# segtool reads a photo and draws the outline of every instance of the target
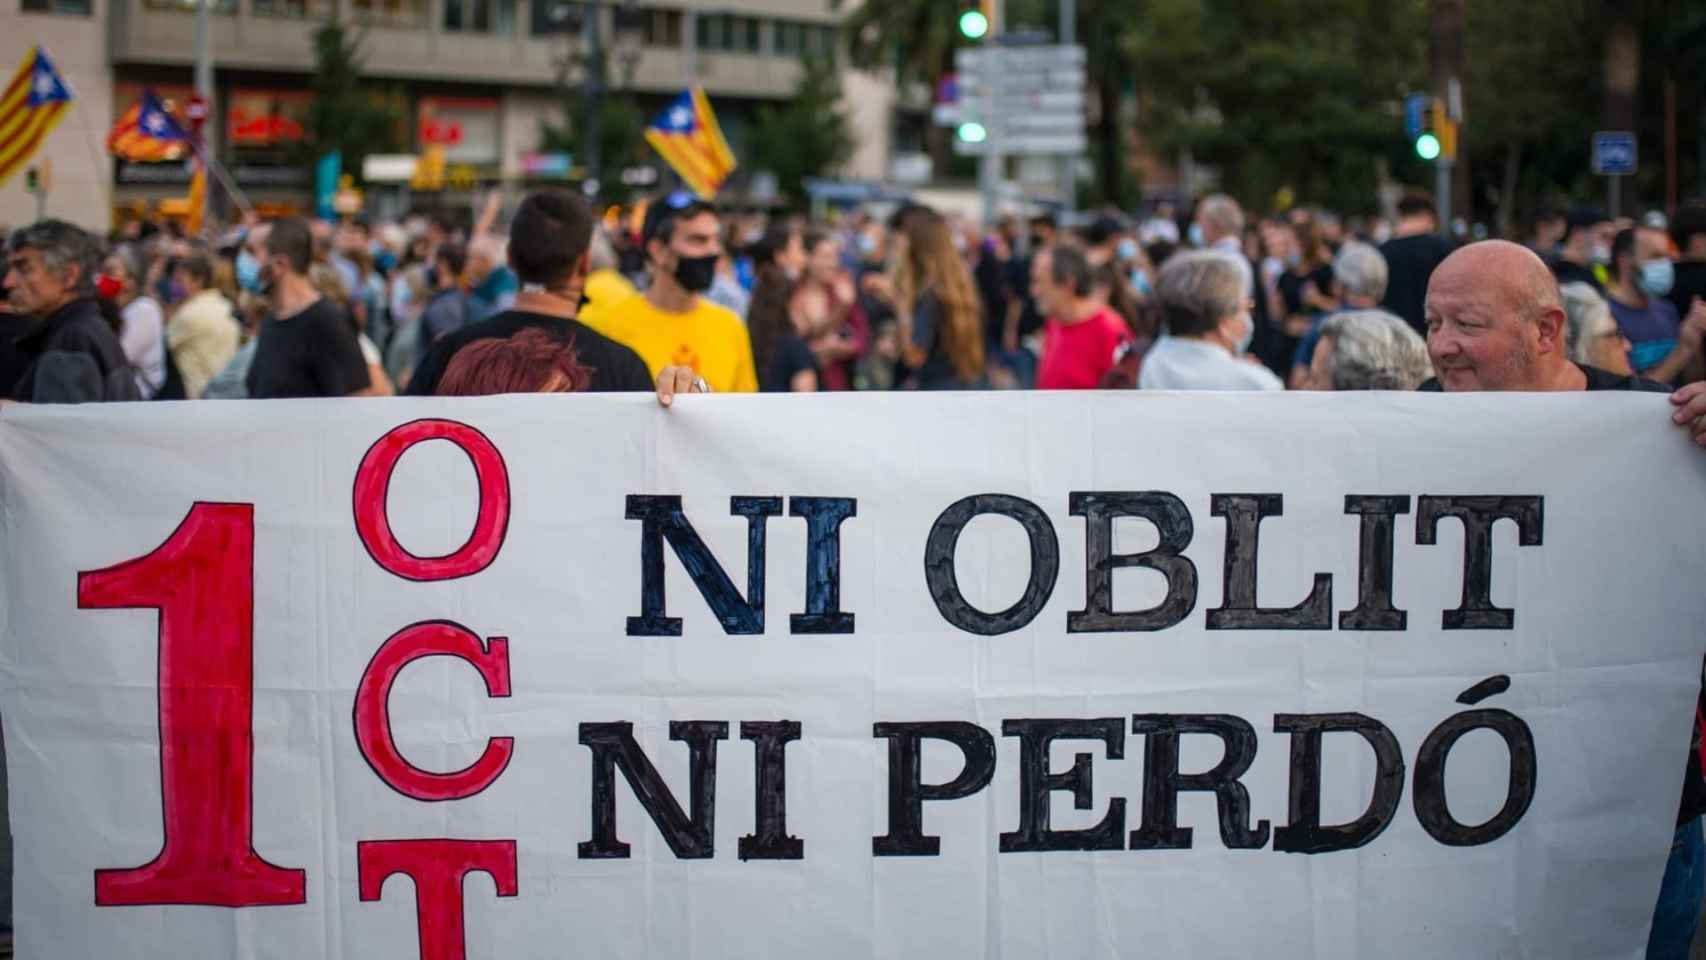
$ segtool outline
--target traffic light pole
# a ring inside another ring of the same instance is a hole
[[[1060,187],[1061,205],[1060,214],[1063,222],[1072,212],[1076,202],[1076,176],[1075,169],[1078,159],[1077,155],[1068,154],[1060,157]],[[1058,42],[1063,45],[1071,45],[1076,43],[1076,0],[1060,0],[1059,27],[1059,35]]]
[[[996,195],[998,178],[1004,163],[1004,155],[992,149],[980,154],[979,177],[984,227],[989,228],[994,225],[996,218]],[[1004,0],[990,0],[990,14],[985,43],[997,43],[1005,25]],[[986,84],[985,116],[987,121],[994,116],[994,83]],[[995,146],[993,137],[988,141],[991,147]]]
[[[1435,160],[1436,172],[1436,214],[1439,232],[1443,235],[1450,236],[1451,231],[1452,202],[1451,197],[1453,178],[1452,178],[1454,163],[1443,154]]]

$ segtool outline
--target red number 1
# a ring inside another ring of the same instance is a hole
[[[78,576],[79,608],[152,608],[158,611],[158,688],[163,834],[162,851],[148,864],[132,869],[100,869],[95,872],[96,905],[190,904],[235,907],[305,903],[305,870],[281,868],[262,859],[252,847],[253,751],[253,505],[197,502],[172,535],[149,555]]]

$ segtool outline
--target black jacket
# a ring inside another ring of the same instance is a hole
[[[141,399],[135,373],[124,354],[118,338],[104,320],[93,297],[71,301],[47,317],[29,323],[9,335],[9,348],[22,368],[15,382],[5,386],[7,395],[14,400],[42,403],[66,403],[133,400]]]

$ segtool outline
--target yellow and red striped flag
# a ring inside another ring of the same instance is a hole
[[[645,131],[645,139],[677,173],[692,191],[707,200],[713,199],[720,188],[738,165],[721,131],[708,99],[700,88],[695,87],[682,93]]]
[[[0,185],[4,183],[33,157],[45,139],[69,110],[74,99],[71,89],[60,76],[44,50],[37,46],[32,48],[0,95]]]

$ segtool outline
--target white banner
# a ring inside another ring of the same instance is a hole
[[[4,554],[0,694],[9,771],[19,956],[96,958],[905,957],[1640,957],[1671,840],[1700,679],[1705,462],[1650,396],[1127,395],[687,397],[669,411],[644,396],[8,407],[0,418]]]

